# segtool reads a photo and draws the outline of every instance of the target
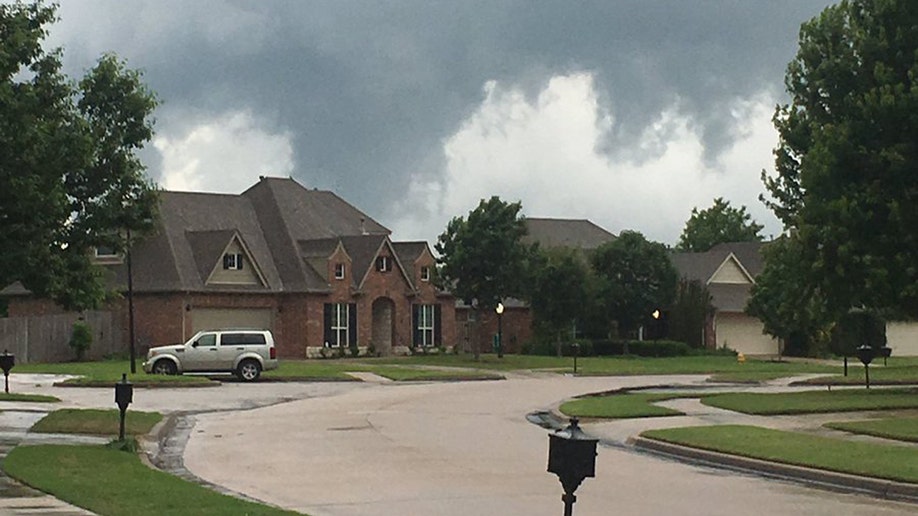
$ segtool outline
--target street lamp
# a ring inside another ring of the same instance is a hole
[[[497,348],[498,358],[503,358],[502,337],[502,315],[504,311],[504,306],[500,301],[496,306],[495,310],[497,314],[498,326],[498,339]]]
[[[548,472],[554,473],[558,476],[564,490],[562,497],[564,504],[564,516],[572,516],[573,505],[576,500],[575,491],[586,477],[595,477],[595,471],[596,451],[598,440],[588,436],[579,428],[579,422],[577,418],[571,418],[569,426],[549,434],[549,449]]]

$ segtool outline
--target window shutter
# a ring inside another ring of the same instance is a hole
[[[434,343],[437,347],[443,344],[442,340],[441,323],[441,307],[439,303],[434,306]]]
[[[357,335],[358,331],[357,322],[357,305],[351,302],[348,306],[348,331],[349,339],[348,346],[353,346],[357,345]]]
[[[420,321],[419,319],[420,305],[416,304],[412,304],[412,346],[418,346],[421,342],[421,338],[419,326]]]
[[[333,344],[332,339],[332,312],[334,305],[326,303],[324,306],[324,336],[323,347],[326,343]]]
[[[243,254],[240,253],[236,255],[236,266],[238,270],[242,270],[243,268]]]
[[[229,269],[230,267],[230,255],[228,254],[224,254],[223,257],[223,269]]]

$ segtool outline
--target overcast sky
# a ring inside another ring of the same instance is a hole
[[[777,102],[784,102],[783,71],[796,52],[799,26],[830,4],[830,0],[609,0],[587,1],[494,0],[400,1],[82,0],[64,2],[48,43],[64,47],[66,72],[81,76],[103,52],[112,51],[144,71],[146,82],[160,97],[154,142],[143,153],[151,177],[166,189],[240,193],[264,175],[291,176],[307,187],[332,190],[389,228],[396,240],[426,239],[433,242],[452,216],[467,214],[481,199],[495,194],[508,201],[522,201],[525,216],[587,218],[615,233],[629,228],[674,245],[693,207],[706,208],[717,196],[747,207],[768,235],[780,233],[780,224],[759,201],[761,169],[772,170],[776,134],[770,121]]]

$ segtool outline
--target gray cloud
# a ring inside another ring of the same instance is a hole
[[[660,114],[674,105],[693,122],[704,143],[706,160],[713,160],[737,138],[730,112],[732,101],[764,91],[781,94],[784,68],[795,52],[798,26],[830,3],[826,0],[725,1],[489,1],[323,2],[159,1],[86,0],[64,3],[51,41],[64,46],[67,66],[75,74],[88,67],[101,51],[114,51],[145,71],[147,82],[162,98],[159,132],[181,133],[203,119],[215,119],[230,110],[246,110],[275,125],[273,132],[291,134],[295,165],[293,175],[306,185],[333,189],[381,220],[408,189],[412,176],[435,179],[444,173],[443,144],[483,100],[482,86],[489,80],[512,85],[535,98],[553,76],[578,71],[590,71],[601,107],[614,115],[616,125],[599,145],[606,154],[638,161],[655,158],[652,147],[635,152],[635,143]],[[154,157],[149,165],[155,177],[162,161]]]

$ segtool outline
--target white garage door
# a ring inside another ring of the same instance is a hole
[[[918,323],[914,322],[891,322],[887,324],[887,345],[893,349],[892,356],[914,356],[918,355]]]
[[[231,309],[199,308],[191,310],[192,328],[192,334],[203,330],[226,329],[273,329],[273,311],[269,309]]]
[[[744,314],[734,313],[717,313],[716,318],[716,338],[718,348],[726,347],[747,355],[779,355],[779,342],[768,335],[762,333],[763,325],[758,319]]]

